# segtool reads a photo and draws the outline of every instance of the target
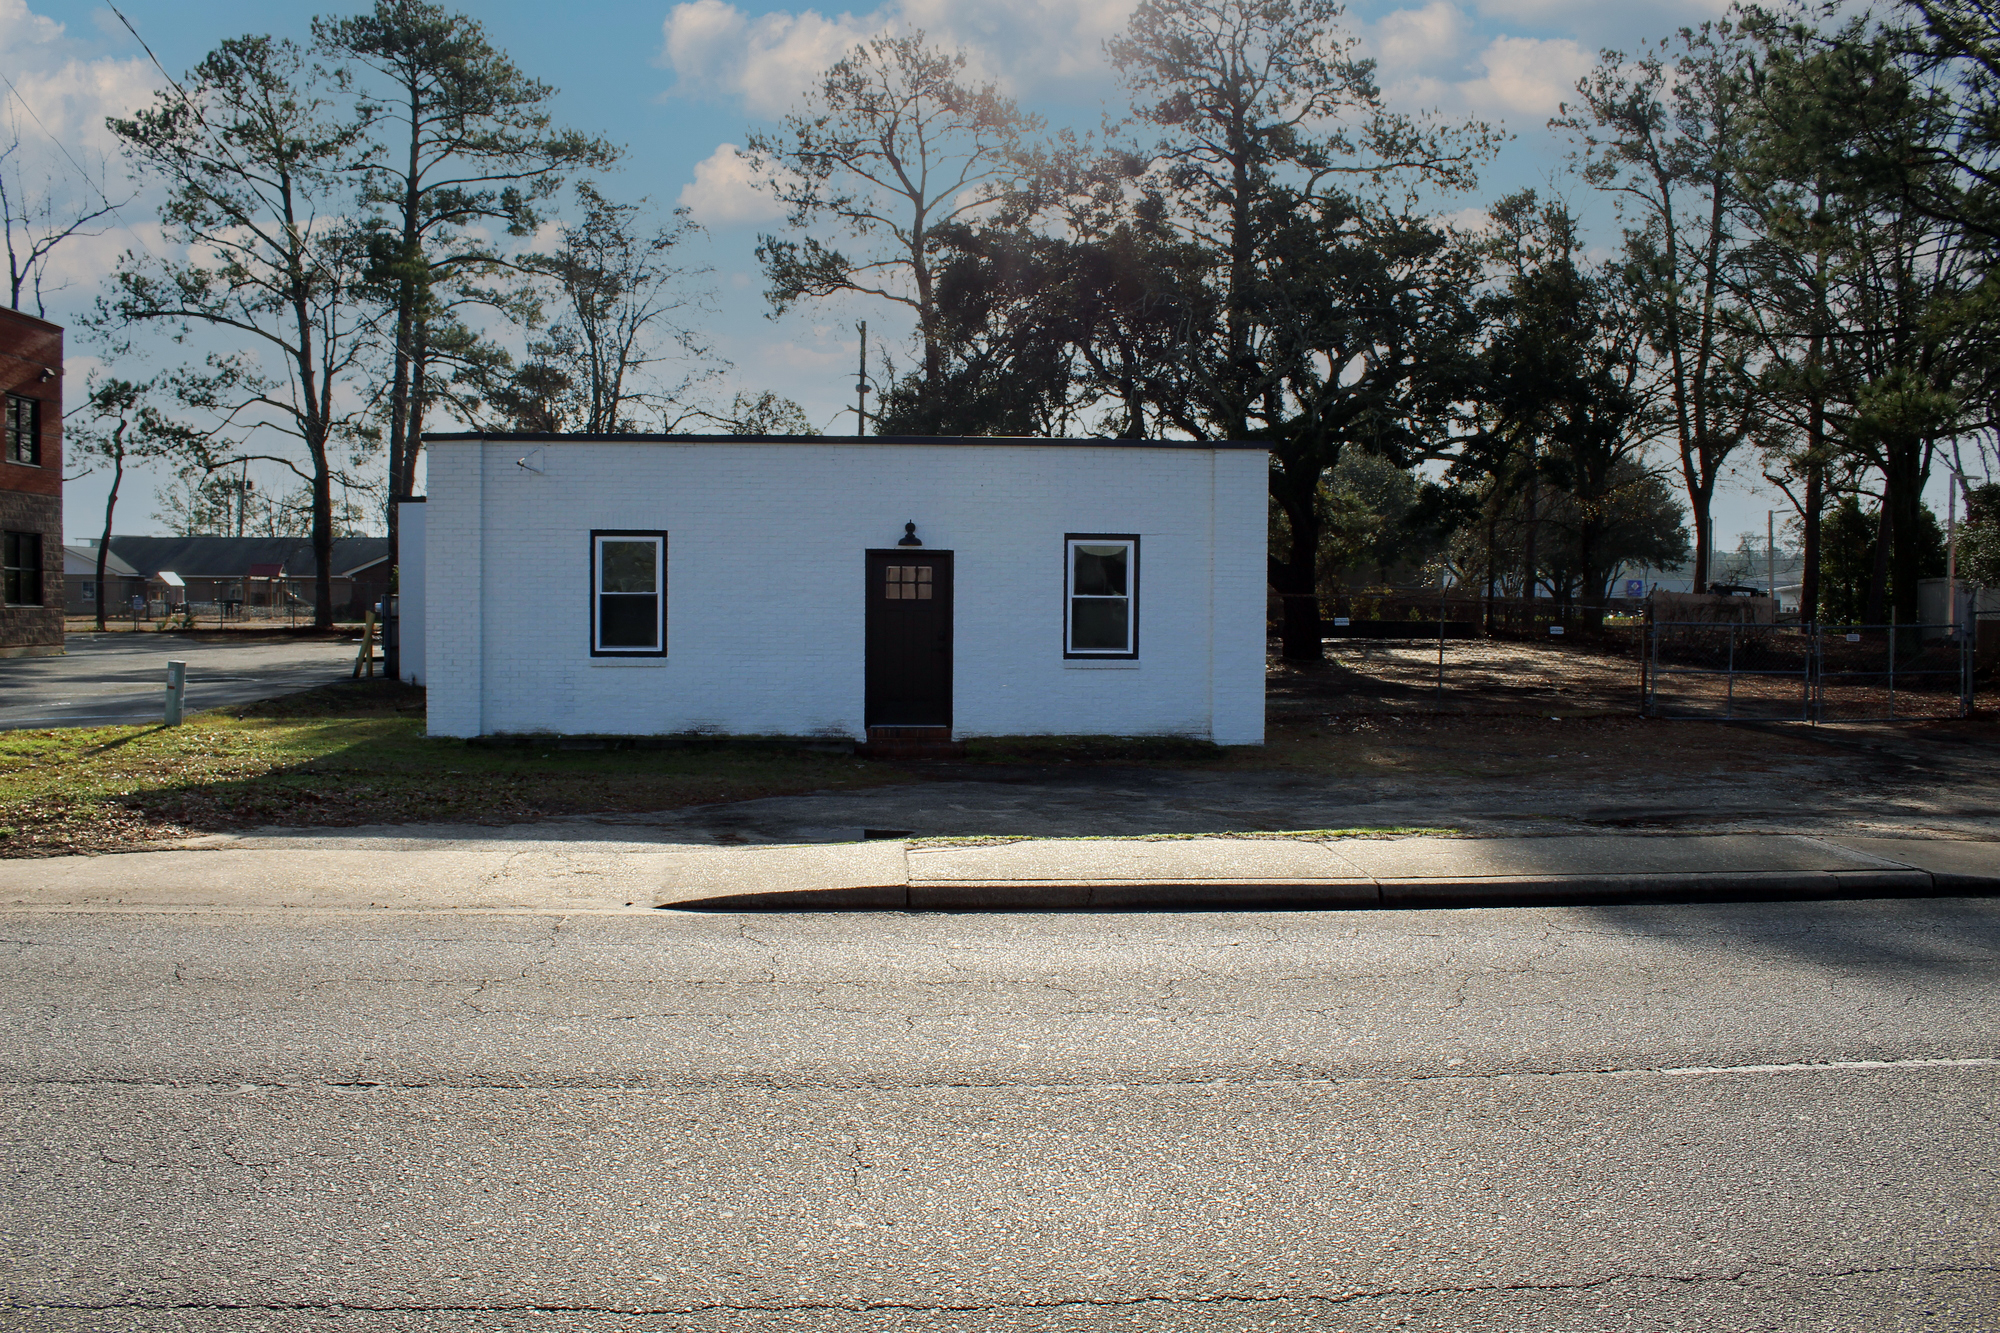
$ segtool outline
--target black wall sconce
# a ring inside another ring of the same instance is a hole
[[[897,543],[899,547],[920,547],[924,544],[921,539],[916,536],[916,526],[913,521],[905,524],[905,534]]]

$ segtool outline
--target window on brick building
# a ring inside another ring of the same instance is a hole
[[[1138,654],[1138,561],[1139,539],[1136,535],[1070,534],[1066,537],[1064,646],[1066,658],[1136,658]]]
[[[23,464],[39,465],[41,461],[39,445],[39,400],[8,393],[5,400],[5,440],[6,458],[10,461]]]
[[[664,656],[666,651],[666,532],[594,531],[591,535],[591,654],[597,656]]]
[[[7,531],[4,535],[4,601],[9,605],[39,606],[43,604],[42,534]]]

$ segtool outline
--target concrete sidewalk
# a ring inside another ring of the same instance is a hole
[[[323,846],[243,847],[0,862],[0,910],[242,908],[591,911],[698,910],[1024,910],[1226,908],[1354,908],[1652,901],[1722,897],[1805,898],[2000,893],[2000,842],[1742,834],[1523,837],[1240,838],[1024,840],[953,844],[888,842],[742,847],[579,844],[468,840],[393,851],[330,837]]]

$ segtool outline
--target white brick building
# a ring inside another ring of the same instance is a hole
[[[907,735],[1107,734],[1196,736],[1227,744],[1262,743],[1268,454],[1259,446],[1110,441],[445,435],[429,437],[427,510],[401,585],[422,616],[423,649],[409,656],[427,688],[430,733],[452,736],[516,733],[646,735],[698,732],[866,737],[871,727],[911,728]]]

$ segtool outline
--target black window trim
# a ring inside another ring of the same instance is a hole
[[[663,658],[667,656],[669,643],[668,588],[669,533],[664,530],[609,529],[592,529],[589,536],[586,576],[589,607],[589,634],[587,642],[590,656],[614,658]],[[599,584],[599,551],[601,538],[657,538],[660,552],[657,596],[659,600],[658,622],[660,646],[656,649],[638,649],[600,648],[598,638]]]
[[[1061,595],[1062,600],[1061,643],[1064,660],[1091,661],[1136,661],[1140,655],[1140,574],[1141,570],[1140,533],[1065,533],[1062,546]],[[1131,638],[1129,651],[1073,651],[1071,647],[1070,621],[1072,601],[1073,560],[1071,553],[1072,544],[1077,542],[1113,542],[1128,543],[1132,553],[1128,572]]]
[[[26,395],[8,392],[6,396],[6,416],[5,427],[9,435],[13,435],[14,425],[12,418],[16,402],[28,407],[29,423],[27,432],[32,458],[25,460],[19,457],[11,438],[6,441],[5,461],[18,466],[42,468],[40,428],[40,399]]]

